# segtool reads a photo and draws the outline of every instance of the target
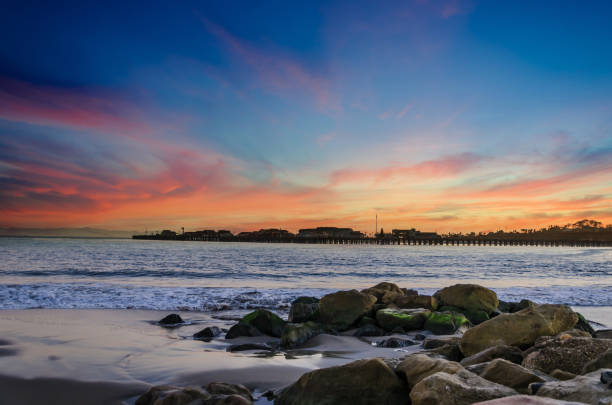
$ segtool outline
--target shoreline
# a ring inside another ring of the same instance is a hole
[[[0,374],[0,389],[12,404],[26,404],[42,401],[51,404],[70,404],[69,398],[80,397],[79,404],[130,404],[149,387],[160,384],[201,385],[216,381],[246,385],[254,394],[257,405],[270,403],[262,394],[270,390],[278,390],[297,380],[302,374],[317,369],[346,364],[356,360],[377,357],[398,359],[421,350],[420,346],[410,346],[402,349],[375,347],[367,340],[381,340],[377,338],[360,339],[350,336],[319,335],[310,340],[307,345],[294,350],[283,350],[272,354],[259,351],[227,352],[227,346],[248,343],[262,344],[274,339],[266,336],[226,340],[222,337],[206,342],[192,339],[191,335],[205,326],[213,326],[228,329],[249,310],[238,310],[215,312],[180,311],[176,312],[187,322],[182,327],[166,329],[155,323],[170,311],[158,310],[112,309],[23,309],[18,310],[0,310],[0,368],[5,371]],[[573,307],[590,319],[608,327],[612,326],[612,307]],[[395,336],[401,338],[414,338],[415,332]]]

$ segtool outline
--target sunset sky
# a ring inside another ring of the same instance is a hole
[[[86,2],[3,2],[0,24],[0,227],[89,227],[134,230],[226,228],[235,231],[274,227],[348,226],[372,233],[376,212],[384,229],[416,227],[426,231],[480,231],[562,224],[584,218],[612,222],[612,1],[449,1],[418,0],[395,2],[189,2],[99,2],[99,6],[88,6]]]

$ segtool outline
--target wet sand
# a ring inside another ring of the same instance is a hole
[[[151,385],[162,384],[205,384],[212,381],[242,383],[259,395],[268,390],[280,388],[293,382],[308,370],[347,363],[356,359],[370,357],[400,358],[408,352],[420,351],[420,346],[412,346],[401,350],[373,347],[370,342],[347,336],[322,335],[310,340],[305,348],[284,352],[226,352],[227,347],[232,344],[279,341],[269,337],[245,338],[226,340],[222,336],[209,342],[194,340],[190,336],[204,327],[213,325],[223,328],[231,326],[245,312],[233,312],[212,314],[193,312],[179,312],[182,318],[192,324],[172,329],[163,328],[155,323],[169,312],[138,310],[70,310],[33,309],[29,310],[0,310],[0,393],[13,404],[45,403],[50,404],[111,404],[130,403]],[[218,316],[229,319],[217,319],[212,316]],[[263,398],[257,403],[267,403]]]
[[[72,310],[32,309],[28,310],[0,310],[0,401],[16,405],[37,403],[56,404],[130,404],[151,385],[164,384],[206,384],[212,380],[243,384],[254,391],[256,398],[268,390],[274,390],[290,384],[308,370],[342,364],[358,359],[373,357],[396,358],[421,350],[420,345],[397,349],[374,347],[369,340],[380,340],[384,338],[369,338],[362,340],[349,336],[321,335],[310,340],[305,347],[295,350],[279,352],[226,352],[230,344],[278,342],[271,337],[243,338],[225,340],[222,336],[207,342],[191,339],[192,334],[207,326],[229,327],[246,312],[203,313],[195,312],[178,312],[189,325],[170,329],[159,326],[156,322],[169,313],[164,311],[138,310]],[[612,327],[612,307],[580,307],[575,309],[590,319]],[[269,403],[262,396],[256,403]]]

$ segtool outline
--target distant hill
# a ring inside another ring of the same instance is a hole
[[[16,228],[10,227],[8,228],[0,228],[0,236],[19,236],[23,237],[27,236],[40,237],[76,237],[99,238],[130,238],[136,231],[109,230],[85,227],[81,228]]]

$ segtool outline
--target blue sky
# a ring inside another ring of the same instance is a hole
[[[612,196],[612,5],[608,2],[544,2],[424,1],[396,2],[255,3],[189,2],[109,2],[85,5],[80,2],[15,2],[5,5],[0,26],[0,180],[5,186],[0,198],[4,205],[3,226],[97,226],[116,228],[228,226],[236,230],[282,225],[291,229],[330,223],[368,229],[376,211],[391,225],[454,230],[478,230],[566,222],[586,216],[610,220]]]

